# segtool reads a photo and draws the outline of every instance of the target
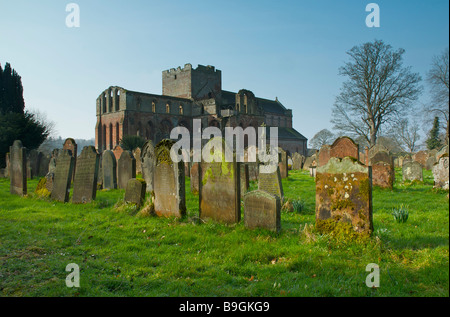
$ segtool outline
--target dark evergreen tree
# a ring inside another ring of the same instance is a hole
[[[439,135],[440,126],[439,121],[439,117],[435,117],[433,124],[433,126],[429,133],[429,136],[426,142],[427,147],[429,150],[438,149],[440,148],[442,144]]]

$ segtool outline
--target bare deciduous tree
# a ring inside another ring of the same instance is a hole
[[[315,149],[320,149],[323,145],[332,143],[336,137],[335,136],[332,132],[327,129],[323,129],[318,132],[311,138],[310,143],[311,147]]]
[[[418,143],[420,139],[420,126],[417,120],[410,121],[408,118],[403,118],[395,122],[388,131],[388,135],[394,140],[396,144],[402,148],[406,149],[410,153],[415,152],[418,146]]]
[[[412,73],[410,67],[402,67],[402,57],[405,51],[401,49],[394,51],[392,47],[379,39],[353,48],[346,53],[350,56],[350,61],[340,68],[339,75],[347,77],[333,107],[333,117],[331,121],[335,129],[344,132],[355,138],[362,137],[372,146],[376,144],[378,134],[382,126],[407,111],[418,97],[421,91],[419,84],[421,78],[418,73]]]
[[[449,131],[449,49],[447,48],[440,55],[433,57],[431,68],[427,75],[427,83],[429,84],[430,92],[432,98],[431,103],[433,104],[424,106],[424,112],[429,114],[431,119],[437,116],[446,124],[446,142],[448,145]]]

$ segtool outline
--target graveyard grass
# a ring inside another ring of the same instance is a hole
[[[34,193],[38,180],[28,180],[28,197],[9,195],[9,179],[0,179],[0,296],[285,296],[449,296],[449,210],[447,192],[432,189],[433,178],[430,171],[424,171],[424,183],[403,184],[400,170],[396,170],[396,181],[394,191],[374,188],[373,195],[374,225],[375,231],[369,241],[355,241],[338,239],[317,233],[314,228],[315,184],[306,171],[289,171],[289,179],[282,179],[286,199],[301,199],[304,205],[302,212],[282,212],[282,231],[278,234],[263,230],[246,230],[242,221],[236,225],[227,225],[210,222],[203,223],[198,220],[198,196],[191,195],[189,178],[186,182],[187,216],[183,219],[134,216],[133,208],[116,210],[113,206],[124,197],[124,190],[98,191],[96,201],[83,205],[66,204],[38,198]],[[67,288],[65,282],[68,273],[65,269],[70,262],[80,266],[80,288]],[[368,273],[365,269],[370,262],[380,266],[380,288],[368,288],[365,283]],[[403,204],[408,205],[409,217],[406,223],[397,223],[392,215],[392,209]],[[256,190],[256,184],[252,182],[250,188]]]

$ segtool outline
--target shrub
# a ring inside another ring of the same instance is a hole
[[[141,150],[146,141],[145,139],[139,136],[133,135],[125,135],[120,141],[120,146],[125,150],[132,151],[139,147]]]

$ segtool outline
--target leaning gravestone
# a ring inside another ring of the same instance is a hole
[[[63,146],[63,150],[70,150],[74,158],[73,169],[73,179],[75,176],[76,167],[77,161],[77,157],[78,153],[77,148],[77,144],[73,138],[67,138],[64,143]]]
[[[103,188],[106,189],[117,189],[117,164],[116,159],[114,153],[110,150],[105,150],[102,155],[102,168]]]
[[[257,228],[262,228],[277,232],[281,231],[281,203],[279,197],[268,193],[264,191],[257,190],[246,193],[244,197],[244,223],[245,227],[250,229]]]
[[[129,151],[123,151],[118,161],[117,167],[118,171],[118,178],[117,176],[118,182],[118,188],[121,189],[126,189],[127,184],[129,180],[129,179],[136,178],[136,161],[131,152]]]
[[[225,153],[233,152],[228,146],[223,138],[219,137],[210,139],[203,149],[203,156],[208,155],[207,161],[202,161],[199,165],[199,210],[201,219],[210,219],[227,223],[236,223],[240,221],[240,208],[241,204],[240,197],[240,165],[233,156],[233,162],[226,162]],[[213,154],[208,150],[214,148]]]
[[[127,186],[125,192],[125,196],[124,201],[129,202],[136,204],[139,208],[143,204],[146,192],[146,185],[145,181],[141,179],[137,179],[133,178],[128,181]]]
[[[402,173],[403,181],[423,181],[423,171],[422,166],[419,162],[413,161],[408,161],[403,163],[402,168]]]
[[[449,190],[449,156],[447,155],[442,155],[439,160],[433,167],[434,186],[435,188],[439,188],[447,190]]]
[[[142,176],[146,183],[146,191],[151,193],[154,189],[154,181],[155,159],[155,150],[152,141],[148,140],[144,145],[142,149],[140,158],[141,162],[141,166]]]
[[[181,217],[186,213],[185,194],[185,181],[184,162],[182,161],[176,163],[171,160],[170,151],[175,142],[171,140],[165,139],[158,143],[155,149],[156,157],[156,165],[154,173],[154,178],[155,212],[158,216],[162,216],[171,217],[169,216]]]
[[[72,203],[89,203],[96,198],[97,185],[97,181],[99,165],[99,155],[96,150],[94,146],[85,146],[82,151],[78,159],[76,173],[74,180],[73,188],[73,192]]]
[[[26,148],[22,147],[22,142],[19,140],[15,140],[13,144],[10,148],[10,168],[9,172],[10,178],[10,194],[22,195],[22,196],[27,194],[27,163]]]
[[[353,231],[370,235],[373,231],[372,208],[372,194],[371,167],[363,164],[349,157],[341,158],[331,158],[325,166],[321,166],[317,168],[316,181],[316,228],[322,232],[333,231],[334,226],[343,223],[353,229]]]
[[[74,163],[74,158],[70,150],[64,150],[60,152],[58,157],[56,161],[56,168],[54,174],[53,187],[51,197],[54,201],[55,200],[63,202],[68,202],[69,200],[70,186],[72,178]]]
[[[259,171],[258,190],[264,191],[276,196],[279,198],[282,203],[284,200],[284,194],[281,179],[280,171],[279,166],[271,165],[259,165]]]

